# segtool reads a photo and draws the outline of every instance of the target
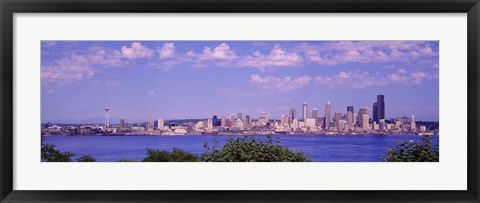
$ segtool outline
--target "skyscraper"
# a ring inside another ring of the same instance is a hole
[[[353,127],[354,125],[354,107],[352,106],[347,106],[347,124],[349,128]]]
[[[267,112],[262,112],[261,115],[260,120],[264,123],[268,123],[269,121],[269,113]]]
[[[339,126],[340,128],[339,122],[342,116],[343,115],[339,112],[335,112],[334,114],[334,118],[335,126],[336,127],[339,129],[340,129]]]
[[[304,102],[302,108],[302,117],[304,121],[308,118],[308,109],[307,102]]]
[[[157,124],[157,129],[163,129],[164,127],[164,120],[160,119],[158,119]]]
[[[208,118],[210,119],[207,120],[207,130],[212,130],[213,128],[213,119]]]
[[[120,128],[124,128],[125,126],[125,120],[124,119],[120,119]]]
[[[362,126],[363,130],[365,130],[369,128],[369,116],[367,112],[366,114],[362,114]]]
[[[325,105],[325,129],[327,130],[331,127],[330,124],[332,121],[332,107],[330,101],[326,101],[328,102]]]
[[[380,119],[385,119],[385,108],[384,95],[377,95],[377,118],[376,122],[379,123]]]
[[[411,125],[410,123],[411,129],[411,131],[414,132],[416,131],[416,123],[414,115],[412,115],[411,120]]]
[[[372,106],[372,115],[373,119],[372,117],[373,121],[374,121],[378,123],[379,123],[378,112],[378,104],[376,101]]]
[[[221,127],[226,127],[226,117],[222,115],[221,118]]]
[[[292,121],[296,119],[296,112],[295,108],[291,108],[289,112],[289,123],[290,123],[294,122]]]
[[[250,129],[251,125],[251,120],[249,115],[246,115],[245,118],[245,127],[246,129]]]
[[[315,119],[315,124],[318,124],[318,109],[316,108],[312,108],[311,117],[313,119]]]
[[[237,119],[243,120],[242,113],[238,113],[238,118]]]
[[[367,119],[368,117],[368,107],[361,107],[360,109],[359,107],[358,118],[359,127],[362,127],[363,129],[364,123],[364,119],[363,115],[366,114],[367,114]],[[367,120],[367,127],[368,125],[368,118]]]
[[[231,126],[234,126],[235,124],[235,115],[233,114],[230,115],[230,120]]]

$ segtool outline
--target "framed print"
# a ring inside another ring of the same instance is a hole
[[[1,151],[1,202],[25,202],[75,201],[86,202],[128,201],[179,202],[347,201],[437,201],[478,202],[478,157],[480,144],[478,140],[478,1],[342,1],[334,2],[320,1],[174,1],[104,1],[74,2],[40,1],[2,1],[1,59],[2,63]]]

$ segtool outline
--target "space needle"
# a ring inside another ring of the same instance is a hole
[[[109,120],[108,113],[109,109],[107,106],[105,109],[105,114],[106,112],[105,117],[105,127],[108,128],[109,128]]]

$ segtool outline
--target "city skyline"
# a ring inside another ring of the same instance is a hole
[[[317,108],[319,116],[323,114],[326,101],[332,102],[332,113],[339,112],[346,115],[348,106],[369,108],[370,119],[374,117],[371,111],[377,95],[383,94],[388,108],[385,112],[385,119],[414,114],[417,120],[438,121],[438,41],[342,41],[338,42],[320,41],[282,41],[278,42],[266,41],[259,42],[249,41],[136,41],[42,41],[42,122],[60,122],[83,123],[104,118],[100,110],[109,107],[111,124],[122,118],[135,122],[161,118],[165,120],[193,118],[197,119],[241,113],[256,118],[263,112],[270,112],[271,119],[290,114],[289,110],[294,107],[297,118],[302,116],[302,102],[308,102],[308,115],[312,108]]]

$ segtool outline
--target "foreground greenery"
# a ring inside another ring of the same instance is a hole
[[[69,151],[65,151],[63,152],[56,149],[54,148],[57,147],[53,144],[46,144],[44,143],[44,139],[42,136],[41,141],[41,161],[44,162],[70,162],[74,161],[72,159],[75,155],[75,153]],[[82,162],[96,162],[95,158],[89,155],[83,155],[75,161]]]
[[[387,157],[383,160],[386,162],[439,162],[439,145],[437,142],[435,147],[432,147],[432,139],[428,136],[424,136],[420,142],[409,142],[407,139],[401,143],[400,143],[395,146],[388,148],[386,153]]]
[[[213,147],[209,147],[208,143],[205,143],[203,152],[200,156],[200,161],[207,162],[310,162],[311,158],[303,154],[303,152],[297,151],[292,151],[287,147],[279,146],[279,139],[274,143],[271,135],[269,135],[266,142],[256,139],[252,136],[249,138],[246,137],[233,139],[231,136],[221,149],[218,145],[218,142],[215,142]]]

